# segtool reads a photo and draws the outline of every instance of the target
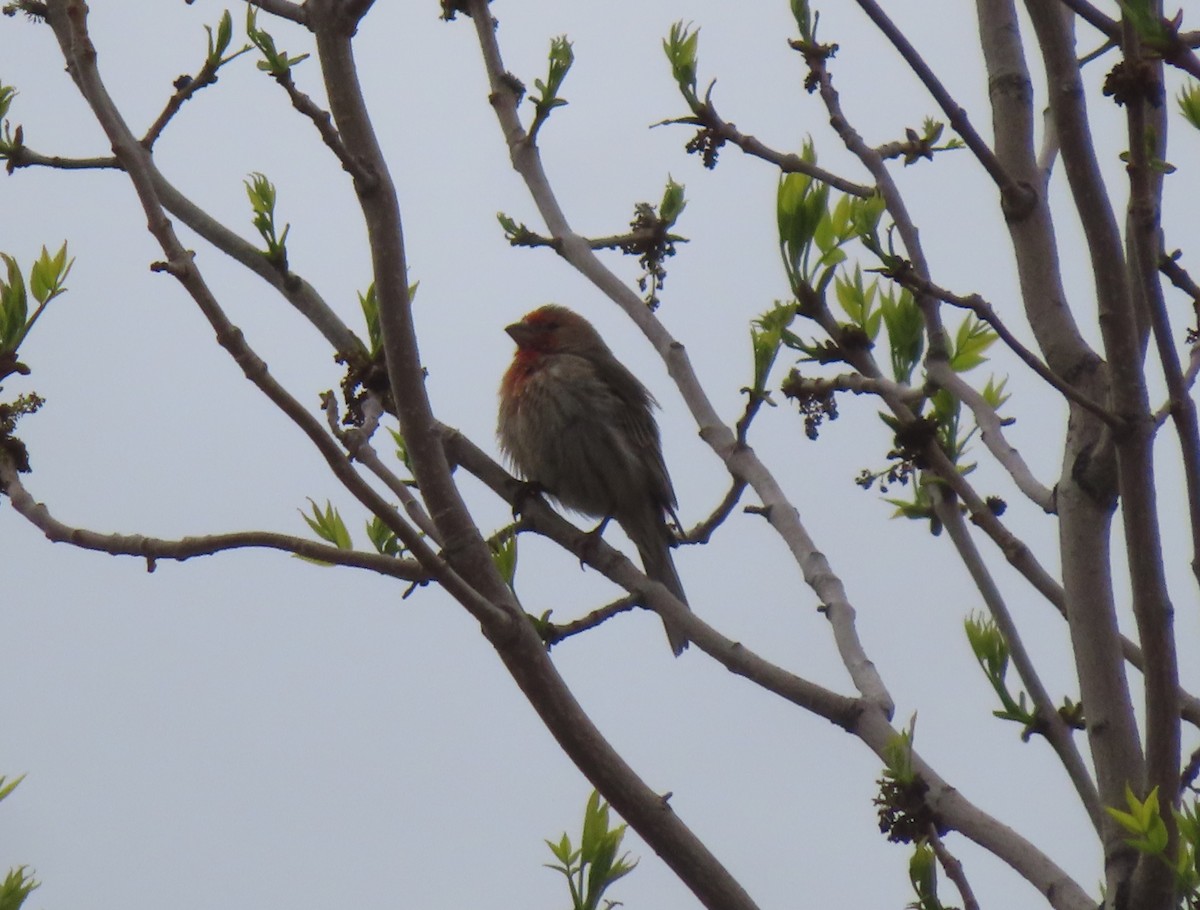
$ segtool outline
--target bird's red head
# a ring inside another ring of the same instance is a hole
[[[609,351],[599,334],[589,322],[571,310],[559,305],[549,304],[528,313],[521,321],[508,326],[504,329],[516,343],[520,353],[543,354],[568,353],[584,356],[595,356]]]

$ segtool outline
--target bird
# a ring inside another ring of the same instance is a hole
[[[677,500],[663,457],[659,430],[652,412],[657,403],[649,391],[614,355],[592,324],[577,313],[561,305],[547,303],[504,329],[518,347],[500,385],[497,433],[500,448],[516,471],[562,506],[602,521],[596,531],[601,532],[609,520],[615,520],[637,548],[647,577],[663,584],[686,607],[687,600],[670,551],[676,540],[666,521],[668,514],[678,526]],[[676,657],[688,646],[684,632],[664,618],[668,640]]]

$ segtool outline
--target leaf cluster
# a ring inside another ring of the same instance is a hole
[[[697,81],[697,62],[699,29],[694,29],[680,21],[672,24],[667,37],[663,41],[664,52],[670,64],[673,78],[690,106],[700,103],[696,95]]]
[[[275,218],[275,209],[277,194],[274,184],[262,173],[254,172],[243,182],[254,213],[252,223],[266,244],[266,249],[263,254],[273,266],[283,272],[288,269],[286,243],[291,224],[284,226],[282,233],[278,233]]]
[[[573,910],[597,910],[601,905],[601,900],[608,887],[637,867],[637,860],[630,861],[628,853],[620,854],[621,845],[627,825],[610,826],[608,804],[600,800],[599,794],[594,790],[586,805],[579,847],[575,848],[565,831],[557,843],[547,839],[546,843],[557,862],[544,864],[549,868],[561,873],[567,879]],[[604,907],[611,907],[614,902],[605,900]]]
[[[259,69],[266,72],[278,79],[289,78],[291,68],[309,57],[308,53],[292,56],[277,47],[272,36],[266,31],[257,27],[257,8],[253,5],[248,5],[247,9],[246,28],[247,36],[264,58],[256,64]]]
[[[892,843],[911,843],[925,840],[932,829],[940,835],[946,830],[924,800],[929,786],[914,769],[913,746],[915,731],[915,715],[906,729],[895,734],[884,748],[885,768],[878,782],[879,792],[873,801],[878,808],[879,829]]]
[[[354,550],[352,538],[348,529],[338,510],[327,500],[323,509],[310,497],[311,514],[300,512],[301,516],[310,529],[321,539],[341,550]],[[365,530],[368,538],[375,550],[382,556],[400,557],[405,551],[403,546],[395,534],[379,516],[372,515],[365,525]],[[318,565],[330,565],[324,561],[301,556],[296,557]]]
[[[686,206],[685,187],[669,177],[661,200],[657,207],[647,202],[636,203],[629,234],[618,243],[621,251],[628,255],[636,255],[643,272],[638,281],[639,289],[646,293],[645,301],[653,310],[659,303],[658,292],[664,287],[666,276],[665,261],[676,254],[676,244],[687,240],[670,232]]]
[[[31,892],[41,884],[32,877],[29,867],[22,865],[9,870],[0,885],[0,910],[19,910]],[[4,800],[23,781],[24,775],[7,782],[5,776],[0,776],[0,801]]]
[[[548,71],[545,79],[534,79],[534,88],[539,94],[530,96],[530,100],[535,106],[535,115],[529,131],[529,140],[533,142],[542,126],[555,108],[569,104],[558,93],[574,61],[572,43],[563,35],[552,39],[548,56]]]
[[[1106,811],[1128,835],[1124,841],[1142,854],[1155,857],[1172,869],[1177,887],[1188,910],[1200,909],[1200,811],[1195,803],[1171,810],[1179,835],[1176,856],[1169,856],[1170,836],[1163,816],[1157,786],[1143,799],[1139,799],[1130,786],[1126,785],[1126,810],[1105,806]]]
[[[66,292],[65,281],[75,260],[67,258],[67,246],[65,242],[55,254],[50,254],[45,246],[31,268],[27,287],[19,265],[15,258],[5,253],[0,254],[5,266],[5,277],[0,279],[0,368],[7,361],[13,362],[18,349],[50,301]],[[31,293],[38,305],[33,314],[29,313],[28,297]],[[6,374],[0,369],[0,380]]]

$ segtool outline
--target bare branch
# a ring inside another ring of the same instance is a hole
[[[734,479],[722,500],[708,517],[690,529],[683,531],[685,542],[700,544],[707,543],[717,528],[726,520],[736,507],[747,487],[744,481]]]
[[[1171,633],[1170,605],[1164,583],[1153,480],[1152,435],[1143,364],[1145,321],[1134,296],[1140,286],[1130,269],[1093,145],[1068,16],[1052,4],[1025,3],[1041,47],[1065,171],[1091,259],[1113,411],[1129,426],[1126,432],[1111,439],[1117,457],[1096,458],[1092,433],[1084,423],[1072,426],[1065,472],[1088,463],[1102,467],[1103,487],[1077,482],[1087,474],[1068,474],[1059,491],[1063,541],[1071,541],[1071,549],[1064,552],[1064,578],[1072,595],[1068,613],[1084,703],[1106,712],[1102,719],[1089,717],[1089,736],[1102,799],[1108,805],[1119,804],[1130,781],[1140,781],[1144,792],[1157,785],[1160,793],[1176,793],[1179,762],[1178,675]],[[1115,671],[1117,628],[1107,561],[1109,543],[1105,534],[1112,505],[1096,495],[1105,487],[1119,495],[1135,616],[1145,657],[1146,757],[1142,753],[1127,684]],[[1105,821],[1106,876],[1110,887],[1132,882],[1128,899],[1139,907],[1163,904],[1171,886],[1169,869],[1154,868],[1130,852],[1117,825]],[[1130,154],[1145,155],[1145,133],[1131,127]],[[1137,40],[1123,35],[1127,66],[1139,56]],[[1162,817],[1170,835],[1175,825],[1165,800]],[[1131,160],[1129,170],[1132,181],[1141,168]],[[1140,196],[1135,186],[1130,199]]]
[[[67,170],[122,169],[116,158],[111,156],[104,156],[88,158],[66,158],[58,156],[45,156],[22,145],[13,150],[8,159],[7,170],[11,173],[20,168],[36,166]]]
[[[353,177],[357,184],[368,189],[375,178],[373,174],[366,170],[347,148],[333,123],[332,116],[313,101],[311,97],[297,88],[289,70],[273,77],[286,91],[295,109],[305,116],[314,124],[324,143],[338,159],[345,171]]]
[[[208,58],[194,77],[181,76],[175,85],[177,89],[168,100],[163,110],[141,140],[142,145],[150,150],[170,122],[186,101],[190,100],[197,92],[217,81],[217,72],[230,58],[221,60]]]
[[[0,491],[8,496],[15,510],[43,532],[49,541],[68,544],[82,549],[145,558],[152,572],[156,560],[165,559],[179,561],[236,549],[274,549],[328,564],[365,569],[402,580],[423,584],[433,577],[414,560],[398,558],[375,553],[344,549],[291,535],[259,531],[249,531],[166,539],[138,534],[106,534],[66,524],[54,518],[45,505],[36,501],[23,485],[13,465],[0,450]]]
[[[175,188],[156,167],[151,159],[146,164],[164,207],[188,227],[233,259],[270,284],[316,328],[338,353],[348,357],[366,358],[365,346],[309,283],[292,271],[282,272],[265,257],[260,250],[214,218]],[[72,159],[45,156],[22,147],[10,162],[10,168],[37,166],[65,169],[124,169],[116,157]]]
[[[543,636],[548,648],[552,647],[566,639],[597,627],[613,617],[636,608],[640,606],[638,598],[630,594],[609,604],[599,608],[576,620],[561,624],[547,623]]]

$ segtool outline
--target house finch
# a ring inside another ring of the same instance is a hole
[[[504,329],[518,345],[515,356],[501,383],[498,428],[499,445],[519,472],[564,506],[605,521],[614,518],[637,547],[647,576],[663,584],[686,606],[686,599],[670,553],[673,540],[664,515],[675,516],[676,497],[663,459],[658,428],[650,410],[656,403],[647,389],[616,358],[592,325],[573,311],[557,305],[545,305]],[[670,645],[677,656],[688,644],[682,632],[664,620]]]

